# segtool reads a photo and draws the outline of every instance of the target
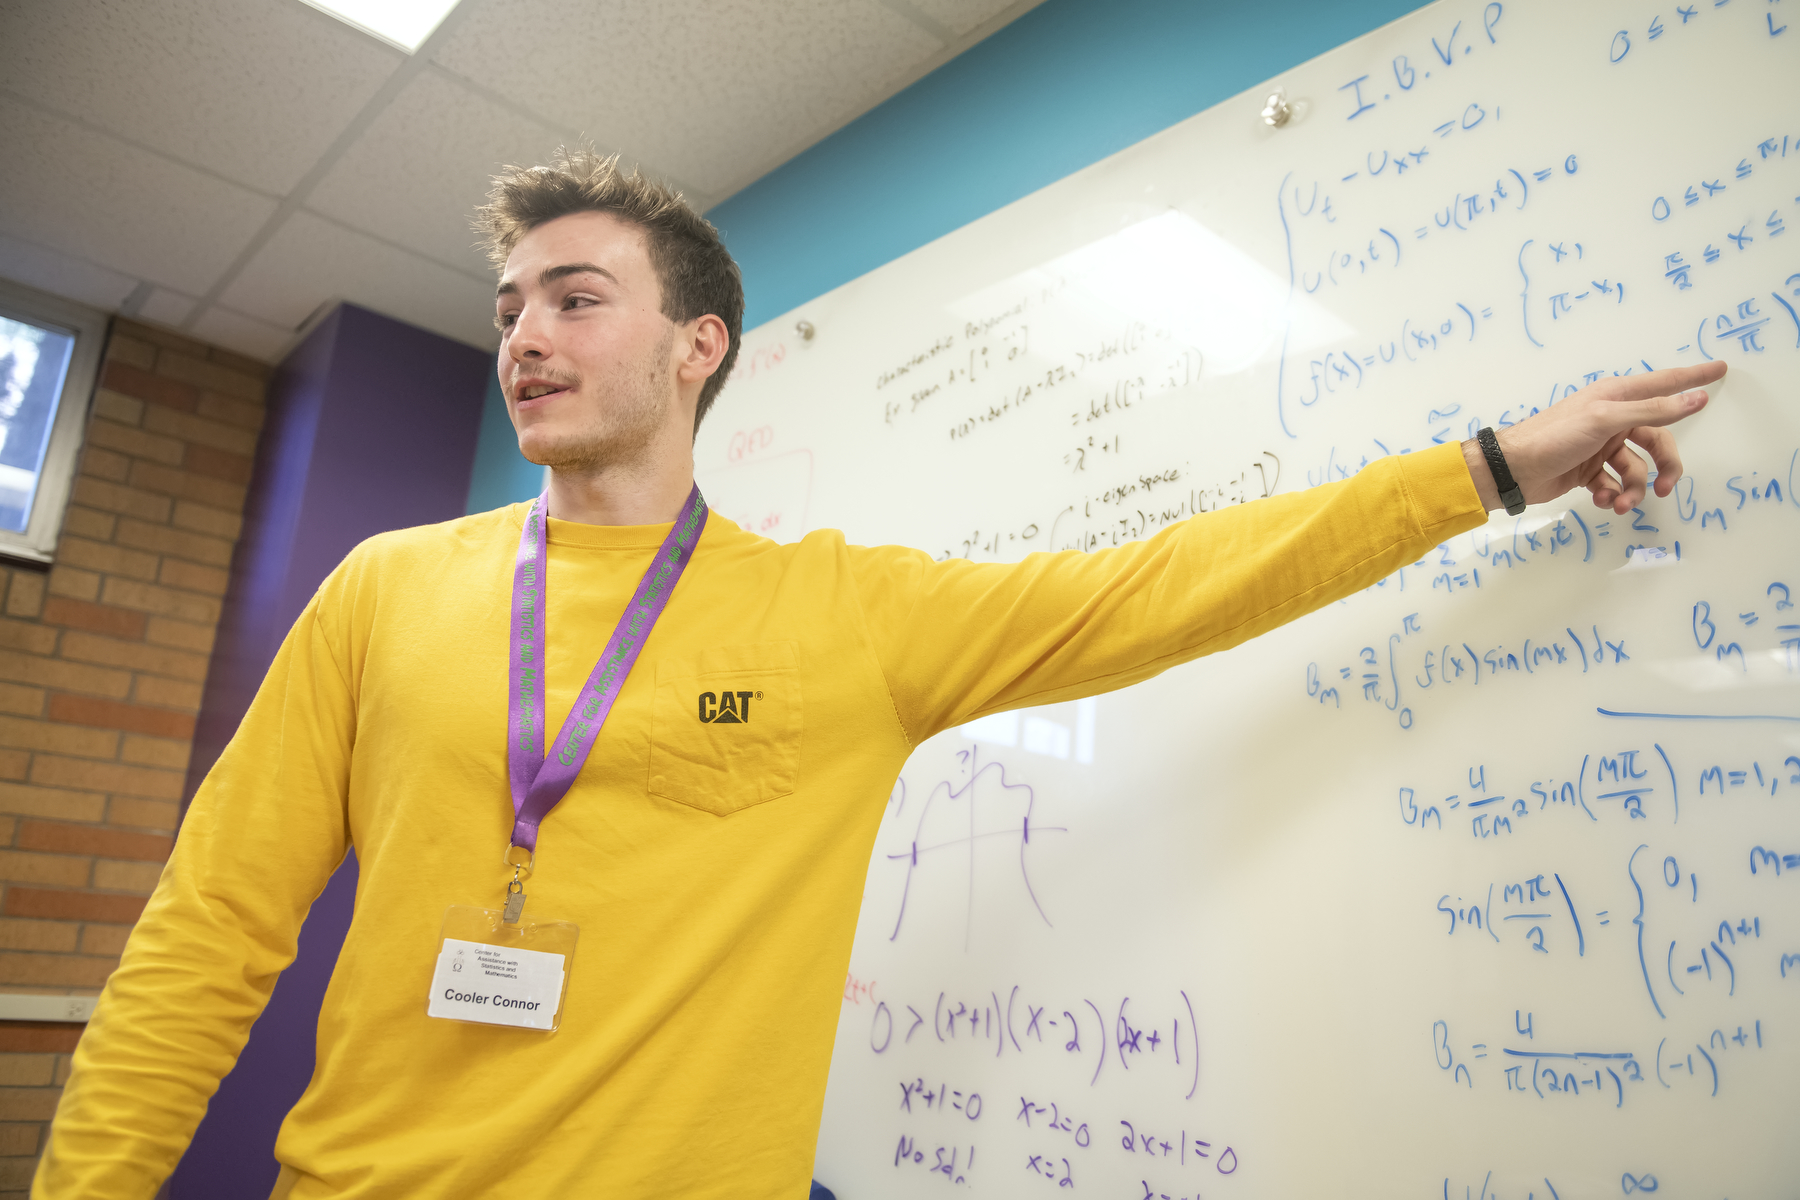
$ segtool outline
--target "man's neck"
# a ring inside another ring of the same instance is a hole
[[[667,523],[676,519],[693,486],[692,460],[690,456],[683,461],[664,464],[582,470],[552,469],[549,487],[549,515],[554,519],[596,525],[646,525]]]

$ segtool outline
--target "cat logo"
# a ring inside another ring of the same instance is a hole
[[[763,696],[761,691],[725,691],[720,693],[704,692],[698,696],[698,716],[702,723],[749,723],[752,699],[760,700]]]

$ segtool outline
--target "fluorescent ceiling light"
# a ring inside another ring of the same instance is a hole
[[[456,5],[459,0],[303,0],[308,4],[409,53],[414,52]]]

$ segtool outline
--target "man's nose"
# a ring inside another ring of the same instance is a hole
[[[541,359],[549,356],[553,348],[550,340],[548,314],[543,314],[536,305],[527,304],[517,316],[508,341],[509,350],[516,361]]]

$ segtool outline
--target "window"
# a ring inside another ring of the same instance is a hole
[[[0,279],[0,556],[50,562],[63,518],[106,330],[104,314]]]

